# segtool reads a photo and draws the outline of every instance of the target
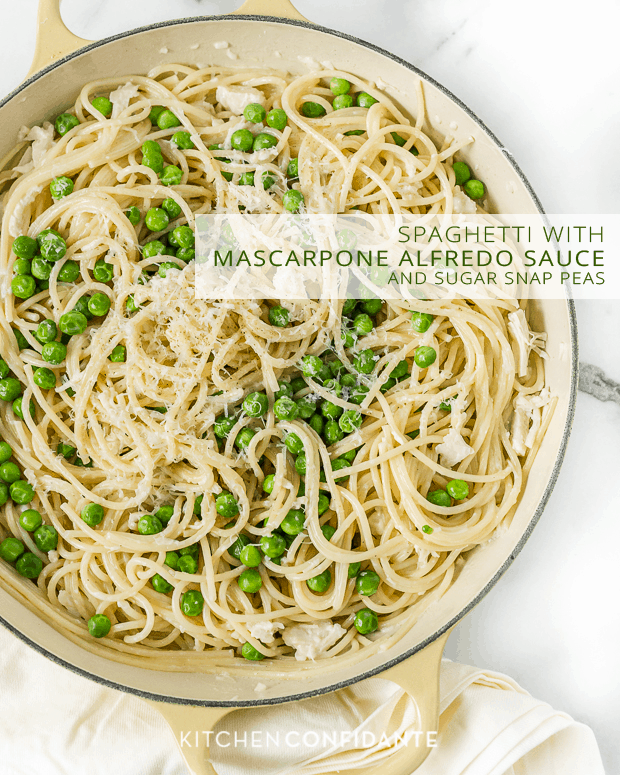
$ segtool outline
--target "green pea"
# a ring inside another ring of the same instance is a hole
[[[269,402],[265,393],[253,392],[246,397],[243,403],[243,408],[246,413],[247,414],[252,417],[262,417],[268,410],[269,406]]]
[[[298,158],[294,158],[289,161],[287,168],[287,176],[290,178],[295,179],[299,177],[299,162]]]
[[[181,122],[172,111],[168,109],[162,110],[157,117],[157,125],[161,130],[165,130],[176,127],[181,125]]]
[[[60,442],[57,447],[57,453],[66,459],[69,459],[74,456],[76,452],[76,448],[63,442]]]
[[[241,449],[245,449],[251,444],[252,438],[256,435],[256,431],[250,428],[243,428],[236,438],[234,443],[237,448]]]
[[[261,553],[257,547],[250,544],[242,547],[240,554],[240,560],[243,565],[252,568],[258,567],[262,561],[262,557]]]
[[[259,591],[262,586],[262,581],[260,572],[253,567],[250,567],[241,573],[237,580],[238,585],[241,590],[247,593],[255,593]],[[246,551],[249,549],[255,549],[255,547],[246,547]],[[260,553],[256,550],[259,555],[259,563],[261,562]]]
[[[267,125],[279,131],[283,131],[287,125],[288,119],[286,112],[280,108],[270,110],[267,114],[266,119]]]
[[[16,378],[6,378],[1,380],[0,381],[0,399],[13,402],[22,392],[21,384]]]
[[[88,503],[82,509],[80,515],[82,519],[89,527],[94,528],[102,522],[104,517],[104,509],[100,504],[92,503]]]
[[[0,557],[7,562],[14,562],[25,552],[25,545],[19,540],[11,536],[5,539],[0,545]]]
[[[165,109],[165,107],[160,105],[152,106],[149,116],[149,118],[152,124],[155,125],[157,124],[157,119]]]
[[[142,252],[145,258],[152,258],[158,255],[165,255],[166,246],[159,240],[153,240],[144,245]]]
[[[126,361],[126,349],[124,345],[116,345],[113,349],[108,358],[111,362],[120,363]]]
[[[59,281],[62,282],[72,283],[76,281],[80,274],[80,265],[75,260],[66,260],[57,275]]]
[[[260,123],[264,121],[266,116],[265,108],[259,103],[250,103],[244,108],[243,115],[245,120],[251,123]]]
[[[414,355],[414,361],[419,368],[427,368],[433,364],[436,360],[437,354],[434,348],[424,345],[417,348]]]
[[[337,529],[332,526],[333,525],[325,524],[320,527],[323,535],[327,541],[331,541]]]
[[[253,151],[257,151],[272,148],[278,145],[278,138],[271,134],[267,133],[260,133],[254,138],[252,147]]]
[[[265,477],[262,486],[262,488],[265,493],[270,494],[273,492],[275,479],[275,474],[270,474]]]
[[[62,113],[55,119],[55,129],[62,137],[72,129],[80,124],[79,120],[74,115],[67,113]]]
[[[327,401],[323,401],[321,405],[321,414],[326,418],[332,420],[337,419],[343,412],[343,408],[331,402]]]
[[[310,426],[317,434],[322,435],[324,430],[324,421],[322,417],[318,414],[314,414],[308,421]]]
[[[284,308],[278,305],[270,308],[269,313],[269,320],[271,325],[279,327],[286,327],[289,323],[289,312]]]
[[[111,627],[111,622],[109,618],[102,614],[96,614],[88,620],[88,629],[89,633],[92,637],[99,638],[105,637],[109,634]]]
[[[275,532],[272,536],[262,536],[260,543],[260,548],[265,555],[270,558],[279,557],[286,551],[286,544],[284,538]]]
[[[291,380],[290,386],[294,394],[306,388],[307,384],[305,380],[301,377],[298,377]]]
[[[303,450],[303,444],[300,438],[297,434],[293,433],[289,433],[284,440],[284,442],[287,448],[292,454],[296,455],[300,454]]]
[[[152,515],[143,515],[138,521],[137,526],[138,532],[142,535],[153,535],[159,533],[163,530],[163,526],[160,520],[156,517]]]
[[[360,573],[361,567],[361,562],[355,562],[349,564],[348,569],[348,578],[355,578]]]
[[[332,445],[340,441],[344,438],[344,434],[339,425],[335,420],[328,420],[325,425],[323,434],[327,444]]]
[[[26,578],[33,579],[37,578],[43,569],[43,564],[39,557],[30,552],[26,552],[18,559],[15,566],[18,573]]]
[[[382,393],[385,393],[397,384],[397,380],[393,378],[390,377],[386,382],[384,382],[380,389]]]
[[[198,562],[196,557],[189,555],[184,555],[182,554],[178,561],[178,570],[181,572],[191,574],[196,574],[198,570]]]
[[[157,232],[163,231],[168,227],[170,220],[168,214],[164,209],[158,208],[150,208],[145,217],[145,224],[150,231]]]
[[[36,281],[31,275],[16,275],[11,282],[11,289],[14,296],[23,299],[27,299],[33,296],[36,292]]]
[[[54,388],[56,385],[56,377],[53,371],[45,367],[35,369],[33,379],[36,385],[43,389],[48,390]]]
[[[20,350],[26,349],[30,349],[30,345],[28,341],[24,335],[18,329],[12,328],[13,333],[15,336],[16,341]]]
[[[333,77],[330,81],[329,87],[333,94],[337,96],[346,95],[350,91],[351,85],[349,81],[343,78]]]
[[[6,379],[6,378],[10,372],[10,370],[8,365],[1,357],[0,359],[0,380]]]
[[[196,590],[187,590],[181,597],[181,603],[180,605],[182,613],[188,616],[197,616],[201,614],[204,606],[204,598],[200,591]]]
[[[13,411],[20,419],[24,420],[23,414],[23,410],[22,405],[23,397],[21,396],[14,400],[12,405]],[[33,418],[35,415],[35,405],[33,400],[31,400],[29,408],[30,410],[30,414]]]
[[[378,617],[376,613],[368,608],[362,608],[356,614],[354,620],[354,626],[360,634],[368,634],[378,630]]]
[[[280,526],[280,529],[289,536],[296,536],[304,530],[306,517],[304,512],[299,509],[293,509],[288,511]]]
[[[162,174],[164,167],[164,163],[161,148],[157,142],[148,139],[142,146],[142,152],[143,156],[142,161],[143,165],[151,169],[158,174]]]
[[[62,332],[71,336],[84,333],[88,325],[88,321],[85,315],[81,312],[73,310],[62,315],[59,321],[59,327]]]
[[[300,112],[305,117],[313,119],[320,118],[326,114],[326,110],[324,106],[318,103],[310,101],[307,101],[302,104]]]
[[[412,439],[414,439],[418,437],[420,432],[419,429],[417,429],[406,434],[406,435]]]
[[[216,420],[214,424],[214,433],[219,438],[226,438],[238,420],[235,416],[230,416],[220,415]]]
[[[8,485],[3,482],[0,482],[0,506],[4,505],[8,501],[9,497],[9,490]]]
[[[327,569],[320,574],[306,581],[308,588],[315,593],[322,593],[326,592],[331,584],[332,577],[329,569]]]
[[[31,502],[34,498],[34,488],[26,480],[19,480],[11,483],[9,490],[11,499],[17,504],[23,505]]]
[[[61,176],[53,179],[50,185],[50,192],[54,200],[57,201],[71,194],[74,189],[74,183],[72,179],[66,176]]]
[[[196,543],[180,549],[179,554],[182,556],[188,555],[198,559],[200,552],[200,547],[198,543]]]
[[[344,133],[346,137],[347,136],[360,136],[364,134],[365,134],[366,130],[362,129],[359,129],[355,130],[350,130]]]
[[[108,295],[100,292],[93,294],[88,302],[88,308],[93,316],[103,316],[107,314],[111,305],[111,301]]]
[[[240,511],[238,502],[230,492],[221,492],[216,498],[215,504],[216,506],[216,511],[222,516],[229,518],[235,517]]]
[[[457,161],[453,163],[453,168],[455,175],[455,184],[461,186],[465,183],[471,178],[471,172],[469,167],[466,163]]]
[[[231,137],[231,148],[244,152],[249,152],[252,150],[254,142],[254,136],[248,129],[241,129],[234,132]]]
[[[465,192],[471,199],[476,200],[480,199],[486,194],[486,190],[484,185],[480,180],[470,179],[465,183],[463,187]]]
[[[173,186],[180,185],[183,176],[183,172],[179,167],[172,165],[167,165],[160,177],[161,183],[165,186]]]
[[[52,229],[45,229],[38,235],[37,240],[41,254],[44,258],[50,261],[55,262],[63,258],[66,253],[67,249],[66,243],[63,237],[59,233]]]
[[[357,98],[356,102],[358,107],[369,108],[373,105],[379,101],[366,92],[361,92],[357,94]]]
[[[174,507],[170,505],[163,505],[155,512],[155,516],[161,521],[163,525],[167,525],[174,513]]]
[[[172,135],[171,143],[179,149],[184,150],[194,149],[195,145],[191,138],[190,132],[185,131],[179,131]]]
[[[42,516],[36,509],[26,509],[20,516],[19,521],[22,528],[29,532],[33,532],[42,526]]]
[[[251,542],[249,537],[244,534],[240,534],[234,543],[227,550],[230,555],[236,560],[241,561],[240,558],[242,549],[246,546]]]
[[[13,451],[10,445],[7,442],[3,441],[0,444],[0,465],[8,461],[12,455]]]
[[[354,360],[354,366],[359,373],[369,374],[373,372],[377,359],[374,353],[371,349],[365,349],[356,356]]]
[[[433,533],[433,528],[428,525],[423,525],[422,530],[425,534],[429,534],[429,535]]]
[[[141,216],[140,210],[136,206],[132,206],[124,213],[132,225],[136,226],[140,222]],[[144,158],[143,161],[144,164]]]
[[[13,275],[27,275],[32,274],[32,265],[30,260],[21,258],[17,258],[14,262],[13,267]]]
[[[326,512],[330,507],[330,496],[323,492],[321,492],[319,496],[318,505],[318,512],[319,516]]]
[[[335,97],[332,104],[333,109],[336,110],[350,108],[354,106],[354,98],[352,95],[344,94]]]
[[[434,319],[433,314],[414,311],[412,314],[412,326],[415,331],[419,333],[425,333],[430,327]]]
[[[362,403],[366,395],[369,391],[369,388],[365,385],[357,385],[351,392],[349,396],[348,401],[358,405]]]
[[[341,331],[341,340],[343,341],[345,349],[353,347],[355,343],[356,339],[349,330],[343,327]]]
[[[56,549],[58,542],[58,532],[53,526],[45,524],[37,528],[34,532],[34,537],[35,543],[38,549],[43,552],[49,552]]]
[[[300,454],[295,461],[295,468],[298,474],[302,476],[306,474],[306,458],[305,454]]]
[[[175,227],[171,234],[175,242],[175,246],[179,248],[195,248],[195,237],[192,228],[186,225]],[[169,239],[170,241],[170,234]]]
[[[173,591],[174,587],[164,578],[160,574],[155,574],[151,579],[151,584],[154,590],[162,594],[168,594]]]
[[[261,653],[250,643],[246,642],[242,648],[242,656],[246,659],[252,661],[260,661],[266,657]]]
[[[300,366],[304,377],[309,378],[318,376],[324,364],[318,356],[309,355],[302,358]]]
[[[304,203],[304,196],[300,191],[294,190],[289,190],[283,195],[282,202],[285,209],[290,212],[298,212],[301,207]]]
[[[81,457],[77,457],[73,464],[77,467],[93,468],[93,462],[94,461],[90,460],[87,462],[82,461]]]
[[[192,248],[179,248],[176,253],[176,257],[186,262],[192,261],[195,257],[195,250]]]
[[[274,404],[273,411],[276,418],[280,420],[287,420],[291,421],[296,419],[299,415],[299,409],[296,403],[291,398],[283,397],[277,400]]]
[[[35,256],[38,250],[38,244],[36,240],[25,235],[20,235],[14,241],[12,247],[13,253],[20,258],[30,260]]]
[[[274,394],[274,399],[277,400],[284,397],[291,398],[293,395],[293,390],[289,381],[283,380],[278,380],[278,390]]]
[[[111,101],[107,98],[103,96],[93,99],[91,105],[102,114],[105,118],[109,118],[111,116],[113,109],[113,105]]]
[[[174,570],[178,569],[179,556],[177,552],[171,551],[166,553],[166,557],[163,564]]]
[[[308,420],[314,416],[317,406],[314,397],[306,396],[297,400],[297,405],[299,413],[299,417],[305,420]]]
[[[469,495],[469,485],[465,481],[456,479],[448,482],[446,489],[449,495],[456,500],[461,500],[466,499]]]
[[[361,305],[363,310],[369,315],[376,315],[381,309],[383,305],[383,301],[378,298],[371,298],[363,301]]]
[[[381,579],[377,573],[371,570],[366,570],[359,573],[356,578],[356,590],[360,595],[367,596],[373,595],[377,592]]]
[[[18,465],[10,460],[0,465],[0,478],[7,483],[12,483],[18,481],[22,475]]]
[[[362,313],[357,315],[354,319],[353,324],[355,330],[357,334],[362,335],[366,335],[370,333],[374,328],[374,324],[372,320],[368,314]]]
[[[444,490],[435,490],[428,493],[427,499],[431,504],[442,507],[447,508],[451,507],[451,498],[449,494]]]
[[[361,427],[363,420],[361,413],[356,410],[346,410],[341,416],[339,420],[339,424],[342,431],[346,434],[354,433],[356,431]]]
[[[60,342],[51,341],[44,344],[42,350],[42,359],[47,362],[53,365],[60,365],[65,360],[67,353],[67,349],[66,345]]]

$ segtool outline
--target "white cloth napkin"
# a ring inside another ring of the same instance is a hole
[[[0,627],[0,772],[4,775],[108,775],[188,775],[167,723],[152,707],[133,696],[101,687],[48,661]],[[605,775],[594,736],[590,729],[529,695],[507,676],[447,661],[441,667],[441,717],[437,746],[415,775]],[[323,749],[316,745],[280,747],[277,751],[266,745],[260,748],[245,746],[212,748],[219,775],[317,775],[337,768],[343,771],[373,764],[379,768],[386,751],[379,738],[405,732],[414,719],[411,702],[398,687],[382,679],[372,679],[335,694],[293,704],[233,713],[220,722],[220,728],[237,732],[240,740],[251,730],[310,731],[358,730],[357,741],[372,747],[353,750],[348,746]]]

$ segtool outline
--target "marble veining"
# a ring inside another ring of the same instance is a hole
[[[315,0],[293,0],[303,15],[317,23],[358,36],[411,61],[465,101],[498,136],[522,167],[548,213],[620,213],[620,157],[616,151],[620,105],[620,59],[617,54],[617,31],[620,21],[618,0],[590,0],[584,13],[566,12],[553,0],[520,0],[519,4],[485,0]],[[582,369],[576,415],[566,459],[549,504],[529,542],[499,584],[456,629],[446,651],[451,658],[507,672],[534,695],[592,726],[609,772],[620,772],[620,738],[616,732],[620,709],[618,646],[620,639],[620,608],[614,591],[618,589],[617,548],[620,544],[620,498],[615,483],[620,466],[620,301],[577,303]],[[75,33],[91,40],[165,19],[232,12],[242,0],[63,0],[63,15]],[[0,49],[0,94],[9,93],[26,75],[34,47],[36,0],[2,3],[3,45]],[[39,686],[29,701],[39,703]]]

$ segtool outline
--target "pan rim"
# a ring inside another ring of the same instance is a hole
[[[0,615],[0,623],[23,642],[56,664],[103,686],[132,694],[146,700],[186,706],[240,709],[283,704],[330,693],[378,675],[420,652],[452,628],[480,602],[503,575],[523,548],[538,522],[555,486],[565,455],[575,414],[578,378],[578,341],[576,311],[574,301],[568,292],[566,300],[569,321],[571,368],[570,386],[567,415],[561,440],[550,477],[531,519],[509,556],[480,592],[439,629],[423,641],[390,660],[347,679],[319,688],[282,697],[228,701],[193,699],[150,692],[110,680],[69,662],[30,638]],[[229,14],[191,17],[159,22],[130,30],[88,44],[42,69],[23,82],[0,102],[0,109],[36,81],[74,59],[107,44],[145,32],[185,24],[215,21],[248,21],[267,22],[303,28],[339,38],[364,47],[408,69],[439,90],[470,117],[501,152],[521,181],[541,215],[545,214],[542,204],[522,170],[506,147],[478,116],[447,88],[416,66],[378,46],[351,35],[309,22],[264,15]]]

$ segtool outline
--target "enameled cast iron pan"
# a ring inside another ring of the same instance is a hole
[[[399,91],[390,94],[409,115],[415,110],[415,79],[423,79],[428,119],[426,131],[437,140],[449,130],[458,137],[472,135],[476,142],[462,154],[486,183],[496,212],[531,214],[542,212],[541,205],[519,167],[487,127],[461,102],[414,66],[372,45],[306,21],[287,0],[248,0],[235,15],[186,19],[153,25],[97,42],[82,41],[67,30],[60,17],[60,0],[40,0],[38,42],[30,78],[0,104],[0,158],[13,147],[19,127],[52,119],[73,102],[84,84],[92,80],[147,72],[158,63],[171,62],[233,65],[225,50],[213,48],[213,42],[227,40],[239,57],[237,64],[270,66],[305,73],[298,56],[305,55],[373,81],[379,78]],[[259,698],[254,690],[258,680],[266,682],[264,666],[248,665],[246,678],[161,672],[121,664],[87,652],[44,621],[0,586],[0,621],[17,636],[54,661],[92,680],[155,702],[175,732],[210,729],[233,708],[280,703],[328,692],[378,674],[399,684],[412,695],[418,707],[420,730],[437,729],[439,667],[445,641],[452,627],[487,593],[520,551],[539,518],[553,488],[564,455],[574,410],[577,378],[577,338],[574,307],[571,301],[538,301],[531,314],[534,329],[548,332],[547,383],[559,402],[509,530],[475,552],[445,596],[432,606],[399,643],[382,653],[361,659],[357,665],[318,676],[309,665],[302,679],[273,682]],[[408,775],[426,758],[429,748],[404,748],[381,765],[385,774]],[[182,752],[195,773],[213,773],[206,749],[184,748]]]

